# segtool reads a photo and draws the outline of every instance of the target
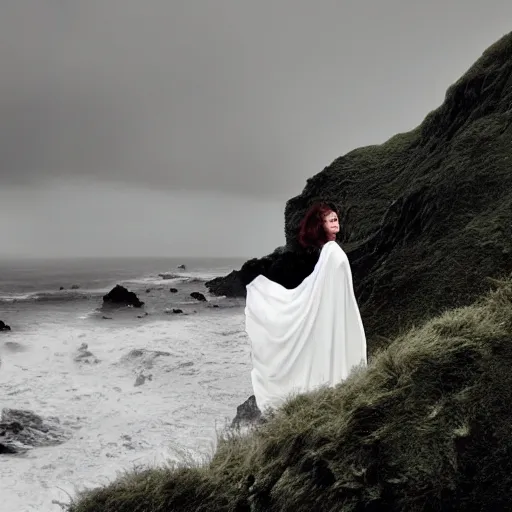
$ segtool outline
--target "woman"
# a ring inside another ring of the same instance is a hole
[[[346,379],[354,368],[366,364],[366,339],[357,303],[354,295],[351,270],[347,256],[336,241],[339,225],[337,213],[328,205],[321,203],[312,205],[302,220],[299,231],[299,244],[308,251],[319,252],[319,257],[313,271],[296,288],[288,289],[260,274],[247,287],[246,312],[246,331],[251,341],[253,366],[251,378],[257,404],[261,411],[279,406],[292,395],[307,392],[322,386],[333,386]]]
[[[324,203],[315,203],[309,208],[301,222],[299,232],[299,242],[302,247],[306,249],[311,248],[320,248],[329,241],[336,241],[336,237],[339,232],[339,222],[337,212],[330,206]]]

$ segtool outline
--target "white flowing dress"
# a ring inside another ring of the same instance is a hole
[[[337,243],[333,241],[325,244],[313,272],[296,288],[290,290],[260,274],[248,285],[245,311],[246,319],[246,331],[251,342],[253,367],[251,378],[257,405],[262,410],[279,407],[285,400],[293,395],[310,391],[322,386],[334,386],[346,379],[355,367],[367,364],[366,338],[358,306],[354,294],[351,269],[347,255]]]

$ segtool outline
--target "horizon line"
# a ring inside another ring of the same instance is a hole
[[[158,259],[178,259],[182,260],[215,259],[251,259],[256,256],[223,256],[217,255],[199,256],[187,255],[189,256],[177,255],[87,255],[81,256],[77,255],[73,256],[68,255],[62,256],[42,256],[20,255],[0,255],[0,261],[27,260],[75,260],[98,259]]]

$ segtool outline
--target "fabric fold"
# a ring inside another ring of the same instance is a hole
[[[255,398],[260,410],[278,407],[291,395],[307,392],[322,386],[333,386],[345,380],[354,368],[367,363],[366,338],[359,310],[354,293],[351,270],[347,255],[335,241],[324,244],[314,271],[296,288],[288,289],[262,275],[257,276],[248,286],[245,311],[246,319],[246,331],[251,342],[253,367],[251,377]]]

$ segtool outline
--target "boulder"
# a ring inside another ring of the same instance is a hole
[[[0,421],[0,454],[10,454],[23,453],[32,448],[37,447],[56,445],[64,442],[70,438],[70,432],[62,427],[58,418],[43,418],[31,411],[14,409],[3,409]]]
[[[0,331],[11,331],[11,327],[4,322],[5,321],[0,320]]]
[[[202,302],[206,302],[207,300],[205,296],[202,293],[198,292],[194,292],[190,293],[190,296],[195,299]]]
[[[261,412],[257,406],[255,396],[251,395],[246,401],[237,407],[236,415],[231,424],[231,428],[236,428],[245,425],[249,424],[253,424],[259,421],[262,417]]]
[[[132,306],[138,308],[142,307],[145,303],[140,300],[134,292],[129,291],[124,287],[120,285],[116,285],[109,293],[103,296],[103,300],[104,304],[112,305],[127,306]]]

